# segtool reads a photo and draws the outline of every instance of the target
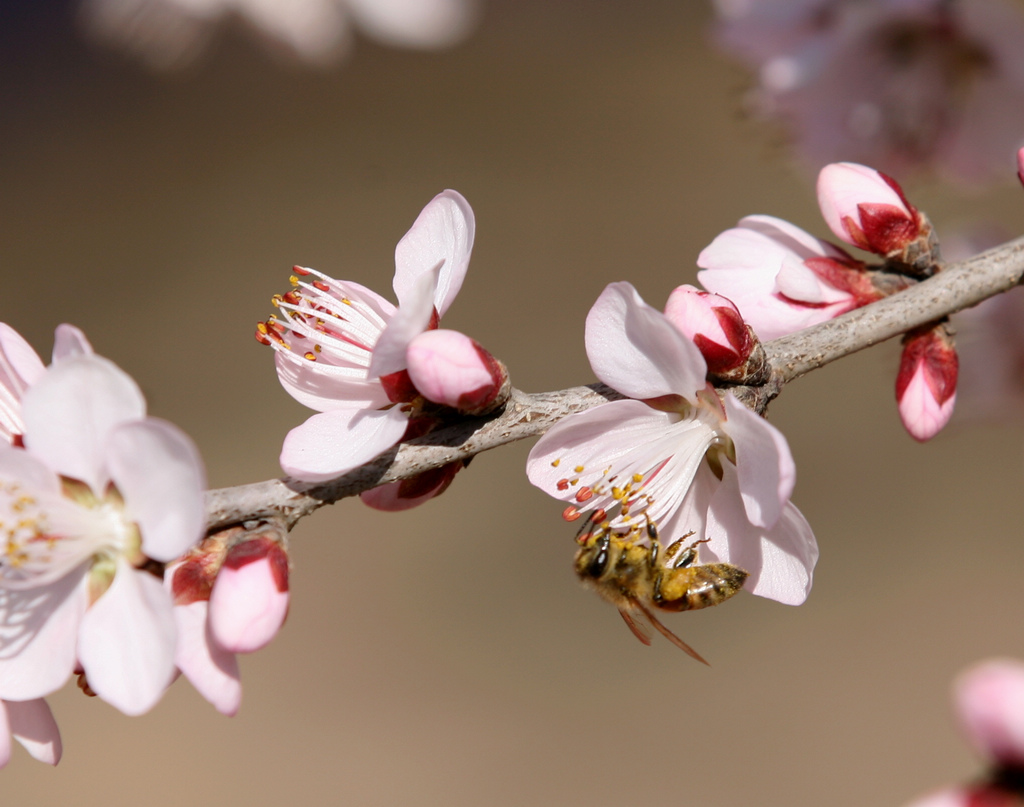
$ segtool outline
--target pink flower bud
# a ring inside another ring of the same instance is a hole
[[[896,382],[896,395],[901,419],[908,432],[918,441],[927,441],[941,430],[951,417],[955,403],[958,372],[958,357],[946,329],[940,325],[922,333],[912,334],[905,338],[900,367]]]
[[[955,686],[955,700],[962,725],[970,741],[983,754],[1001,764],[1024,766],[1024,663],[1013,660],[990,660],[974,667],[962,675]]]
[[[439,495],[447,489],[456,475],[465,465],[463,461],[457,461],[422,473],[408,479],[382,485],[363,492],[360,497],[364,504],[378,510],[395,512],[414,508]]]
[[[917,211],[907,200],[901,188],[895,180],[871,168],[853,163],[834,163],[824,167],[819,174],[817,185],[818,203],[825,221],[836,236],[850,244],[881,255],[886,255],[902,249],[920,235],[921,225]]]
[[[428,400],[472,414],[482,414],[493,409],[507,398],[507,373],[503,365],[471,338],[456,331],[441,329],[424,332],[413,339],[407,349],[408,373],[417,390]]]
[[[1017,151],[1017,169],[1018,177],[1023,185],[1024,183],[1024,147],[1023,147]]]
[[[260,649],[271,641],[287,617],[289,598],[289,565],[287,556],[280,545],[269,537],[263,536],[237,544],[230,549],[214,583],[209,602],[209,628],[217,643],[229,652],[246,653]]]
[[[683,285],[676,288],[670,295],[665,307],[665,315],[680,331],[694,342],[705,358],[710,373],[719,374],[734,369],[748,360],[756,343],[736,306],[727,298],[702,290],[690,285]]]

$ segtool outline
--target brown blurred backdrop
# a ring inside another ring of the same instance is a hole
[[[350,500],[316,514],[293,532],[293,595],[290,621],[273,646],[242,661],[245,696],[239,717],[222,718],[182,680],[150,715],[129,719],[69,686],[50,699],[64,734],[65,758],[55,771],[18,752],[0,778],[4,805],[467,805],[897,805],[927,788],[973,775],[978,765],[954,731],[947,695],[952,675],[982,656],[1024,654],[1021,525],[1024,440],[1019,423],[959,426],[921,447],[901,431],[892,396],[898,347],[889,343],[798,380],[769,412],[789,438],[800,470],[795,500],[815,528],[823,554],[808,604],[795,609],[745,595],[715,610],[669,618],[669,625],[714,663],[707,670],[663,642],[642,648],[611,609],[578,586],[571,571],[572,537],[557,504],[529,486],[522,472],[528,444],[480,456],[442,498],[405,514],[380,514]],[[657,306],[676,284],[695,281],[695,255],[745,213],[774,213],[825,236],[808,178],[788,165],[780,136],[738,112],[747,78],[709,46],[706,6],[665,0],[503,0],[487,3],[477,34],[460,47],[434,55],[386,49],[361,40],[347,64],[322,73],[282,66],[244,36],[227,34],[205,61],[183,73],[155,76],[121,55],[84,44],[68,4],[23,0],[5,5],[0,20],[0,262],[7,281],[0,314],[48,356],[55,324],[70,320],[143,385],[152,413],[177,422],[200,443],[214,487],[274,477],[281,438],[308,413],[277,385],[270,354],[251,335],[297,262],[390,294],[394,245],[430,197],[447,186],[465,193],[477,213],[477,241],[469,277],[445,324],[471,334],[508,364],[515,385],[536,392],[593,380],[583,350],[583,318],[605,283],[628,278]],[[967,199],[925,182],[907,184],[941,231],[986,216],[1019,233],[1024,201],[1013,184]]]

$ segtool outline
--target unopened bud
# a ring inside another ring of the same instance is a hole
[[[209,605],[209,628],[217,643],[230,652],[247,653],[260,649],[270,642],[282,625],[287,614],[289,601],[289,564],[287,555],[279,543],[266,534],[235,544],[228,552],[214,582]]]
[[[756,348],[759,355],[763,356],[758,339],[744,320],[736,306],[728,298],[688,285],[683,285],[676,288],[670,295],[665,307],[665,314],[675,327],[694,342],[706,360],[709,373],[714,376],[728,376],[746,367]]]
[[[850,244],[883,256],[889,256],[900,252],[918,238],[921,231],[921,221],[917,210],[908,201],[898,183],[886,175],[871,168],[853,163],[834,163],[824,167],[819,174],[817,185],[818,202],[825,221],[836,236]]]
[[[455,476],[465,465],[465,461],[459,460],[422,473],[407,479],[378,486],[361,493],[360,497],[364,504],[378,510],[393,512],[411,509],[441,494],[449,487]]]
[[[955,403],[958,372],[958,359],[952,338],[945,325],[940,324],[923,331],[910,332],[904,339],[900,368],[896,379],[896,394],[901,421],[912,437],[921,442],[929,440],[942,429],[951,417]]]
[[[407,348],[407,369],[414,386],[426,399],[472,415],[486,414],[501,406],[507,401],[510,389],[508,374],[503,364],[471,338],[453,330],[439,329],[426,331],[413,339]]]

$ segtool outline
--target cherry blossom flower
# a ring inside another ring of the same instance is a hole
[[[944,325],[940,325],[909,334],[904,340],[900,367],[896,381],[896,395],[901,419],[908,432],[917,440],[923,442],[929,440],[944,427],[952,415],[955,404],[959,362],[952,340]]]
[[[928,166],[949,180],[971,183],[1003,178],[1024,131],[1024,15],[1016,4],[1002,0],[765,0],[718,0],[718,42],[758,73],[758,85],[751,98],[756,113],[780,120],[790,128],[797,152],[812,169],[841,158],[878,166],[892,175],[905,174],[911,167]]]
[[[743,218],[736,227],[722,233],[698,255],[698,279],[705,288],[730,299],[761,340],[767,341],[826,321],[848,311],[876,300],[882,296],[873,286],[861,263],[837,246],[816,238],[793,224],[770,216],[756,215]]]
[[[946,788],[914,801],[909,807],[1009,807],[1020,804],[1024,796],[1024,662],[1006,659],[993,659],[979,664],[962,674],[954,686],[954,698],[959,721],[969,741],[990,765],[990,772],[979,781],[962,786]]]
[[[0,564],[0,699],[30,701],[57,690],[77,667],[83,669],[91,690],[127,714],[142,714],[154,705],[174,676],[175,631],[170,600],[153,570],[184,553],[205,529],[204,468],[192,442],[172,424],[145,416],[145,401],[133,380],[108,360],[85,352],[60,358],[24,392],[21,403],[24,449],[0,444],[0,514],[7,536]]]
[[[10,759],[12,748],[10,741],[12,737],[18,741],[34,759],[55,766],[60,760],[62,753],[62,744],[58,728],[48,705],[43,698],[23,701],[0,701],[0,768],[6,766]]]
[[[415,338],[435,328],[460,289],[467,270],[474,239],[475,221],[471,207],[459,193],[449,190],[432,199],[396,247],[396,270],[393,284],[399,303],[397,307],[371,290],[351,282],[337,280],[309,269],[296,268],[295,289],[275,299],[281,316],[260,324],[256,339],[275,348],[278,377],[288,394],[319,412],[286,436],[280,459],[285,472],[298,479],[314,482],[332,479],[367,462],[411,434],[427,430],[414,403],[421,397],[407,373],[407,354]]]
[[[98,40],[124,47],[154,69],[178,68],[189,64],[207,47],[218,26],[235,16],[278,51],[313,66],[326,66],[342,58],[352,45],[354,28],[383,44],[406,48],[437,49],[454,45],[469,34],[477,18],[477,0],[83,0],[81,17],[88,33]]]
[[[661,313],[647,305],[628,282],[609,284],[590,311],[586,327],[586,348],[593,370],[599,379],[629,398],[602,404],[562,420],[544,435],[531,452],[526,469],[531,482],[550,495],[569,503],[568,519],[585,513],[641,544],[650,542],[648,523],[655,523],[661,536],[670,542],[692,531],[700,541],[700,563],[724,561],[749,571],[748,590],[791,605],[804,601],[809,590],[818,548],[809,525],[789,499],[795,482],[795,466],[783,435],[728,394],[721,400],[705,380],[706,364],[698,349]]]
[[[824,219],[834,234],[847,243],[883,256],[898,252],[919,236],[921,225],[919,212],[909,203],[897,181],[871,168],[853,163],[834,163],[825,166],[819,173],[817,184],[818,203]]]

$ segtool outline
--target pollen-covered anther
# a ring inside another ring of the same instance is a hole
[[[551,463],[551,467],[557,467],[560,465],[561,459],[560,458],[553,460]]]
[[[305,276],[312,274],[312,271],[309,269],[295,264],[292,268],[293,272],[298,275]]]
[[[562,517],[565,521],[570,522],[578,520],[582,514],[578,508],[573,505],[569,505],[563,510]]]
[[[564,478],[559,480],[556,484],[556,488],[560,491],[564,491],[568,489],[570,483],[568,479]]]
[[[320,280],[316,280],[312,282],[312,286],[318,290],[325,292],[327,292],[330,290],[330,286],[326,283]]]
[[[316,361],[316,355],[313,351],[308,351],[303,354],[304,358],[310,361]]]
[[[593,489],[588,486],[584,486],[578,490],[575,497],[577,502],[584,503],[593,497],[594,493]]]

